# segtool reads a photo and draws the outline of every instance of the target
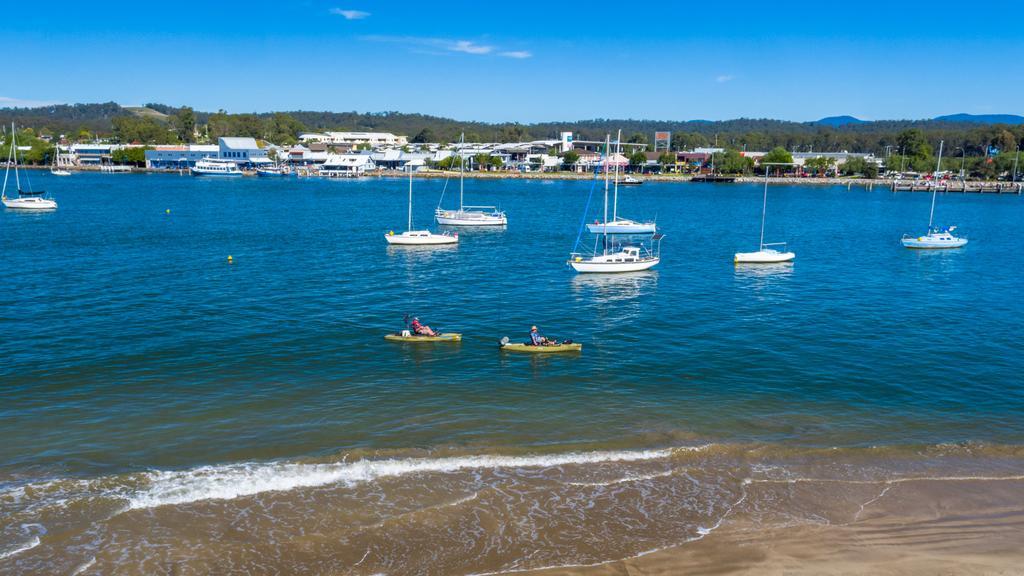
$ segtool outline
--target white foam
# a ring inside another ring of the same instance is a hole
[[[40,540],[38,536],[33,536],[29,541],[15,548],[5,551],[0,551],[0,560],[8,558],[20,553],[34,548],[40,544]]]
[[[96,561],[95,557],[92,558],[78,567],[73,571],[71,576],[77,576],[85,571],[94,565]]]
[[[282,491],[335,484],[354,484],[381,478],[428,472],[447,473],[471,469],[539,468],[621,461],[640,461],[670,457],[674,449],[655,450],[578,452],[547,455],[519,456],[484,455],[443,458],[367,460],[321,464],[277,462],[267,463],[248,463],[202,467],[183,471],[157,471],[146,473],[143,479],[146,486],[129,498],[129,509],[138,509],[195,502],[213,499],[231,499],[272,491]]]

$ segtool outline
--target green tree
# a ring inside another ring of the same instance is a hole
[[[413,137],[412,142],[415,143],[434,143],[439,141],[434,131],[428,127],[423,129]]]
[[[896,140],[898,146],[901,153],[911,159],[911,163],[915,160],[923,160],[932,156],[932,148],[928,143],[923,131],[917,128],[905,129],[897,135]]]
[[[761,158],[761,165],[764,166],[767,164],[793,164],[793,158],[790,152],[781,147],[775,147]],[[774,166],[774,171],[778,173],[782,171],[779,166]]]
[[[113,150],[111,154],[111,161],[117,164],[141,166],[145,164],[145,151],[153,148],[145,145],[144,147],[132,146]]]
[[[178,138],[183,142],[190,143],[195,141],[196,118],[193,109],[189,107],[182,107],[173,118],[172,122],[177,132]]]
[[[821,156],[818,156],[807,160],[804,164],[804,171],[817,175],[826,175],[834,166],[836,162],[834,158]]]
[[[572,167],[576,165],[580,158],[580,154],[574,150],[567,150],[562,156],[562,161],[563,165]]]
[[[629,155],[628,160],[630,166],[635,168],[642,166],[646,164],[647,160],[645,153],[639,151],[635,151]]]
[[[658,156],[658,163],[663,166],[673,165],[677,162],[677,158],[675,154],[670,152],[664,152]]]
[[[716,155],[716,168],[720,173],[733,174],[742,174],[750,172],[753,166],[753,159],[743,156],[737,149],[727,149],[724,153]]]
[[[628,143],[643,144],[648,144],[647,136],[644,133],[638,132],[631,135],[627,141]]]

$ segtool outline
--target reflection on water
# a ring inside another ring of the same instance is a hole
[[[793,271],[793,262],[783,262],[785,263],[763,264],[737,263],[734,265],[736,278],[754,280],[778,277],[783,277],[791,275]]]
[[[658,273],[652,270],[615,274],[578,274],[572,278],[572,288],[579,299],[595,299],[607,302],[635,299],[643,295],[652,294],[657,285]]]

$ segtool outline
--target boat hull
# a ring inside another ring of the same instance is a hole
[[[773,250],[762,250],[762,251],[747,253],[736,253],[734,256],[734,263],[743,264],[767,264],[789,262],[795,259],[795,253],[791,252],[781,252]]]
[[[588,231],[593,234],[601,234],[605,233],[612,234],[654,234],[656,231],[656,224],[652,223],[632,223],[626,224],[613,222],[606,225],[599,223],[587,224]]]
[[[596,262],[581,258],[568,261],[570,265],[575,271],[582,273],[622,273],[642,271],[650,269],[660,262],[660,258],[651,258],[637,261],[627,262]]]
[[[242,172],[216,172],[198,171],[194,169],[190,169],[190,175],[198,177],[239,177],[243,176]]]
[[[903,238],[902,243],[904,247],[912,249],[953,249],[962,247],[968,243],[967,238],[956,238],[950,241],[943,241],[931,240],[926,237],[919,237],[915,238]]]
[[[280,172],[257,170],[256,172],[258,177],[267,177],[271,178],[276,177],[285,177],[289,175],[288,173]]]
[[[458,243],[458,235],[436,234],[419,232],[414,234],[404,233],[400,234],[388,233],[384,235],[385,239],[389,245],[421,246],[428,245],[435,245],[454,244]]]
[[[20,210],[31,210],[40,211],[57,209],[58,206],[55,200],[43,198],[5,198],[1,201],[5,207],[9,209]]]
[[[540,346],[517,343],[510,343],[500,346],[501,351],[520,353],[543,354],[581,352],[582,348],[582,343],[563,344],[547,346]]]
[[[435,336],[412,335],[406,336],[399,334],[388,334],[384,336],[385,340],[393,342],[416,343],[458,342],[462,339],[461,333],[445,333]]]
[[[507,225],[507,217],[503,214],[490,214],[481,212],[463,211],[438,211],[435,215],[437,223],[441,225],[452,226],[503,226]]]

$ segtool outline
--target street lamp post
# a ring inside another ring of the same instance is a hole
[[[960,177],[961,181],[965,181],[965,168],[966,146],[960,148],[962,152],[962,160],[960,172]]]

